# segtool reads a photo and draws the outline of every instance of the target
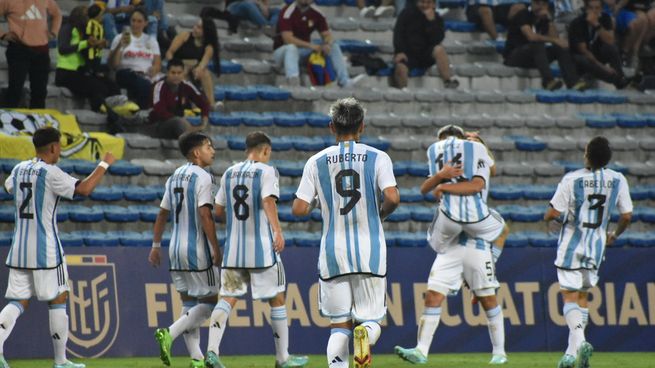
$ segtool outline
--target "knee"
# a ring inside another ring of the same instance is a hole
[[[395,66],[395,74],[399,76],[405,76],[408,74],[409,70],[408,66],[404,63],[397,63]]]
[[[485,18],[493,18],[493,14],[491,8],[488,6],[480,6],[478,9],[478,13],[480,17]]]
[[[285,48],[284,53],[286,58],[292,57],[290,58],[298,59],[299,57],[299,51],[297,46],[292,44],[288,44],[282,47],[284,47]]]
[[[428,290],[426,291],[424,303],[425,301],[425,306],[434,307],[440,307],[445,297],[444,295],[438,292],[432,290]]]
[[[490,295],[492,296],[479,297],[478,299],[484,310],[489,310],[494,308],[498,305],[497,300],[495,295]]]
[[[440,44],[438,45],[436,45],[433,49],[433,54],[435,57],[435,58],[439,55],[446,55],[446,50],[444,46]]]

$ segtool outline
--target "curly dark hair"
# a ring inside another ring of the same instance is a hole
[[[87,11],[87,6],[81,5],[82,6],[77,6],[71,10],[70,14],[68,17],[68,23],[74,28],[78,29],[78,31],[83,32],[86,26],[88,20]]]
[[[610,144],[607,138],[600,136],[596,136],[589,141],[586,148],[586,157],[592,169],[599,169],[605,167],[610,161],[612,156],[612,152]]]

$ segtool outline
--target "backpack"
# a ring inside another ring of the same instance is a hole
[[[328,85],[336,79],[336,75],[330,58],[325,58],[321,53],[317,52],[313,52],[309,57],[307,66],[308,72],[312,85],[319,86]]]

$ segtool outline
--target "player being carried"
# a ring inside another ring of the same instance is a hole
[[[566,174],[560,183],[544,217],[545,221],[558,220],[562,214],[563,218],[555,264],[564,304],[563,313],[569,329],[568,347],[565,354],[559,362],[558,368],[587,367],[594,348],[585,339],[584,330],[588,321],[588,312],[587,303],[588,291],[598,283],[598,270],[605,254],[605,247],[611,245],[621,233],[625,231],[631,221],[633,207],[627,181],[621,173],[606,168],[613,154],[607,138],[598,136],[594,138],[587,144],[584,156],[585,168]],[[609,217],[615,207],[621,215],[616,230],[608,233]]]
[[[301,367],[307,364],[308,358],[304,356],[294,356],[288,354],[288,323],[285,296],[286,282],[284,268],[279,253],[283,251],[285,244],[278,216],[276,203],[279,196],[279,176],[276,169],[268,164],[272,151],[270,138],[262,132],[257,131],[246,135],[246,151],[247,159],[228,168],[222,177],[220,188],[215,197],[217,219],[226,221],[226,238],[222,271],[221,300],[217,303],[211,316],[206,366],[213,368],[224,367],[219,358],[219,348],[231,309],[242,296],[246,295],[249,284],[253,299],[268,301],[276,352],[276,368]]]
[[[495,292],[499,286],[495,273],[495,263],[500,254],[501,247],[492,246],[491,241],[496,241],[502,245],[508,231],[501,216],[486,206],[486,196],[491,170],[496,165],[478,135],[471,135],[466,142],[464,130],[454,125],[446,125],[437,134],[439,141],[428,149],[430,176],[420,187],[424,194],[434,189],[441,204],[435,214],[435,219],[428,233],[428,240],[438,254],[430,271],[423,313],[420,320],[416,348],[395,347],[396,354],[406,361],[416,364],[425,364],[432,340],[440,321],[441,305],[447,296],[458,292],[464,280],[486,312],[489,333],[493,348],[491,364],[506,364],[507,360],[504,345],[505,338],[503,313],[497,302]]]
[[[219,283],[219,267],[222,257],[218,244],[212,211],[213,203],[213,176],[205,169],[213,163],[215,152],[210,138],[203,133],[189,132],[179,137],[179,147],[183,156],[188,159],[187,163],[179,167],[167,181],[159,213],[154,225],[153,245],[149,257],[149,262],[156,267],[161,264],[161,241],[167,220],[172,211],[173,228],[169,249],[170,272],[175,286],[181,297],[183,304],[182,316],[168,328],[156,329],[155,336],[160,348],[160,358],[165,365],[170,365],[172,340],[183,334],[186,345],[192,359],[190,367],[204,367],[204,358],[200,345],[199,326],[210,317],[212,310],[218,299]]]
[[[36,152],[36,158],[17,164],[4,184],[8,193],[14,193],[14,204],[16,212],[13,241],[6,263],[9,268],[8,285],[5,296],[10,302],[0,311],[0,368],[10,367],[4,358],[3,346],[10,334],[18,318],[28,307],[30,299],[34,296],[40,301],[48,301],[50,333],[54,348],[54,368],[84,368],[85,364],[78,364],[68,361],[66,357],[66,345],[68,338],[69,319],[67,314],[68,284],[68,273],[64,253],[56,225],[57,207],[61,198],[72,199],[74,195],[88,196],[100,182],[109,167],[115,160],[111,153],[106,153],[103,159],[89,176],[81,181],[67,174],[55,165],[59,160],[61,152],[61,133],[53,127],[45,127],[35,131],[32,139]]]
[[[295,216],[307,216],[316,205],[320,204],[323,221],[323,229],[318,263],[320,294],[319,303],[321,314],[329,318],[331,323],[331,333],[327,347],[327,362],[329,367],[349,367],[349,338],[354,334],[354,364],[355,368],[370,367],[371,361],[370,346],[375,344],[381,333],[380,322],[386,315],[386,246],[382,223],[399,205],[400,200],[391,160],[386,153],[358,142],[364,128],[364,110],[360,103],[352,97],[336,101],[330,108],[330,129],[336,136],[337,144],[327,148],[311,157],[305,166],[292,210]],[[380,204],[380,192],[385,197]],[[353,322],[358,324],[352,332]]]

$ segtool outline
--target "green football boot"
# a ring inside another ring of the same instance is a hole
[[[302,356],[290,355],[286,362],[282,363],[276,362],[275,368],[279,368],[303,367],[308,363],[308,357],[306,356]]]
[[[164,365],[169,366],[171,365],[171,353],[172,339],[169,332],[168,328],[160,328],[155,331],[155,338],[160,348],[160,358]]]
[[[210,351],[211,352],[208,352],[204,362],[206,368],[225,368],[225,367],[222,363],[219,358],[215,353]]]
[[[408,349],[398,346],[394,346],[394,350],[397,355],[404,360],[414,364],[427,364],[427,358],[416,348],[412,348]]]
[[[575,367],[576,359],[575,357],[569,354],[565,354],[560,360],[557,367],[560,368],[573,368]]]
[[[576,368],[589,368],[589,360],[593,353],[593,347],[589,342],[584,341],[578,349],[577,360]]]

